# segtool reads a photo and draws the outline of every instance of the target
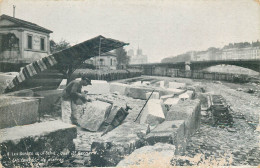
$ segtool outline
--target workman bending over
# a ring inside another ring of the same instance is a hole
[[[81,93],[82,86],[84,86],[91,85],[91,81],[87,78],[86,77],[82,77],[80,81],[78,80],[74,80],[69,83],[64,90],[62,94],[62,120],[67,123],[71,123],[72,119],[73,121],[73,116],[71,116],[72,112],[72,106],[85,104],[84,103],[88,100],[87,99],[84,94]]]

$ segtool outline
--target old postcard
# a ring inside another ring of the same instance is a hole
[[[0,167],[164,167],[187,166],[198,167],[239,166],[255,167],[260,165],[259,133],[260,91],[260,0],[254,0],[98,0],[0,0]]]

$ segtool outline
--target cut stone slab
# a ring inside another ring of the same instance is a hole
[[[39,117],[38,109],[39,103],[40,102],[36,99],[30,98],[26,98],[6,96],[0,96],[0,129],[4,128],[13,127],[19,125],[33,124],[34,123],[38,121]]]
[[[137,81],[131,84],[132,85],[138,86],[142,85],[141,81]]]
[[[158,99],[150,99],[147,103],[144,109],[143,110],[142,114],[140,118],[140,123],[143,124],[145,123],[150,125],[153,126],[157,125],[161,123],[165,120],[165,114],[166,109],[164,108],[163,107],[162,101]]]
[[[0,94],[4,93],[4,91],[8,85],[13,79],[16,75],[14,75],[19,73],[15,72],[15,74],[5,73],[1,73],[0,71]]]
[[[58,114],[53,114],[54,110],[54,105],[59,101],[60,101],[62,93],[63,90],[47,90],[43,91],[38,91],[34,93],[38,96],[45,97],[43,98],[42,98],[39,104],[39,112],[41,116],[45,114],[51,115],[55,115],[55,116]]]
[[[130,85],[119,83],[111,83],[109,84],[110,88],[110,93],[118,92],[119,94],[124,95],[125,95],[126,88]]]
[[[126,96],[131,97],[137,99],[142,99],[146,100],[146,93],[151,92],[154,90],[151,88],[140,87],[136,86],[131,86],[133,87],[127,87],[125,93]]]
[[[169,98],[165,100],[164,104],[170,106],[178,104],[180,102],[180,98]]]
[[[17,91],[6,94],[6,95],[10,96],[25,97],[33,97],[34,96],[34,92],[32,90],[28,89],[24,89],[24,90]]]
[[[179,154],[183,153],[186,149],[186,141],[185,132],[184,128],[185,128],[184,120],[176,120],[172,121],[164,121],[164,122],[160,124],[148,134],[145,138],[146,142],[150,145],[153,145],[159,142],[162,143],[167,143],[175,145],[176,148],[175,153],[175,154]]]
[[[61,103],[61,112],[62,110],[61,118],[64,123],[72,124],[71,118],[72,112],[71,101],[69,100],[70,101],[64,100],[62,100]]]
[[[152,92],[147,92],[146,95],[146,99],[147,99],[150,97],[151,100],[152,99],[159,99],[159,92],[153,92],[153,94],[152,95],[151,94]],[[151,96],[152,97],[149,96],[151,95]]]
[[[167,91],[176,95],[179,95],[185,92],[185,90],[179,89],[170,88],[166,89]]]
[[[79,126],[86,129],[90,131],[98,131],[100,127],[105,120],[108,115],[109,114],[112,107],[112,105],[108,103],[100,101],[95,101],[91,102],[88,102],[85,104],[81,106],[82,105],[78,105],[77,108],[73,109],[72,114],[76,120],[77,124],[79,124]]]
[[[116,128],[110,132],[109,132],[92,143],[91,148],[92,153],[91,156],[91,160],[92,166],[116,166],[118,163],[120,161],[126,156],[132,153],[134,150],[144,146],[144,139],[143,141],[144,136],[148,134],[150,130],[149,125],[145,124],[140,124],[133,122],[124,122],[124,123]]]
[[[184,93],[179,95],[178,97],[183,100],[185,100],[193,98],[194,94],[194,92],[190,90],[188,90]]]
[[[62,90],[66,88],[67,80],[68,79],[62,79],[62,80],[58,88],[56,89],[62,89]]]
[[[82,91],[87,91],[89,95],[90,94],[104,94],[109,93],[110,87],[109,88],[109,83],[106,82],[108,81],[100,80],[91,80],[92,85],[84,86],[82,87]]]
[[[169,109],[173,106],[177,104],[181,101],[181,99],[177,97],[173,97],[175,98],[170,98],[166,99],[163,103],[165,106],[167,110],[168,112],[169,110]]]
[[[142,84],[143,85],[147,86],[150,85],[150,82],[147,81],[143,81]]]
[[[37,159],[37,162],[33,162],[33,164],[41,163],[46,164],[46,159],[44,162],[44,159],[60,157],[57,155],[65,151],[75,151],[75,146],[73,140],[77,135],[77,130],[75,125],[67,124],[57,120],[54,121],[50,121],[21,126],[18,126],[10,128],[0,129],[0,149],[2,157],[2,163],[4,167],[14,167],[18,166],[25,167],[23,166],[30,167],[32,166],[27,162],[13,162],[14,159],[28,159],[28,154],[21,155],[21,153],[43,153],[48,152],[48,154],[34,155],[29,155],[33,159]],[[19,153],[19,155],[12,155],[6,156],[7,152],[11,153],[9,154]],[[47,163],[49,163],[51,167],[51,161]],[[33,165],[37,168],[38,166]],[[60,156],[64,158],[65,160],[64,156]]]
[[[163,81],[158,82],[160,83],[160,87],[163,88],[165,87],[165,82]]]
[[[173,82],[169,82],[169,88],[173,88],[176,89],[185,87],[187,85],[185,83]]]
[[[174,96],[174,94],[168,94],[170,95],[165,95],[160,97],[160,99],[164,101],[168,99],[169,98],[173,98]]]
[[[200,99],[196,99],[194,100],[190,100],[182,101],[174,106],[171,107],[166,116],[166,121],[180,120],[184,120],[185,122],[185,135],[188,136],[192,135],[200,127],[201,113]]]
[[[175,152],[175,146],[170,144],[169,144],[158,143],[153,146],[145,146],[135,150],[133,153],[128,156],[126,156],[124,160],[120,161],[117,166],[118,167],[170,167],[170,164]]]
[[[105,122],[108,124],[111,124],[117,113],[121,108],[122,107],[117,106],[113,106],[108,116],[109,117],[107,117]]]

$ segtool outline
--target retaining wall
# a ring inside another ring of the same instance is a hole
[[[250,77],[247,75],[242,74],[224,73],[215,72],[199,71],[182,70],[169,68],[159,67],[161,68],[145,69],[142,72],[143,75],[148,75],[152,76],[155,75],[160,76],[177,77],[188,78],[199,79],[218,80],[228,81],[235,82],[248,82]]]
[[[102,80],[111,81],[115,80],[124,79],[141,76],[141,71],[139,70],[128,69],[126,70],[113,70],[105,71],[101,70],[83,69],[77,69],[71,76],[70,81],[77,78],[82,78],[80,77],[85,76],[91,80]]]

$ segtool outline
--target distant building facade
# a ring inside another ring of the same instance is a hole
[[[132,56],[130,55],[127,56],[130,56],[130,64],[144,64],[148,63],[148,60],[146,55],[143,55],[142,50],[143,49],[139,49],[138,47],[137,52],[135,56],[132,49],[132,51],[130,51],[130,54],[132,54]],[[129,50],[128,53],[129,54]]]
[[[93,64],[97,69],[101,68],[99,69],[110,70],[115,70],[117,67],[117,56],[112,52],[106,52],[108,53],[104,53],[99,56],[101,57],[97,56],[92,58],[86,61],[86,63]]]
[[[222,58],[223,60],[240,59],[260,59],[260,48],[258,47],[249,47],[245,48],[238,48],[224,49],[222,52]]]
[[[220,51],[215,52],[209,51],[203,51],[193,54],[191,58],[191,61],[200,61],[219,60],[235,60],[255,59],[260,59],[260,47],[249,47],[245,48],[234,48],[224,49]]]
[[[36,24],[19,19],[6,15],[1,15],[0,18],[0,61],[7,62],[11,62],[15,63],[17,62],[30,63],[41,58],[46,56],[50,54],[49,36],[52,31],[42,27]]]

